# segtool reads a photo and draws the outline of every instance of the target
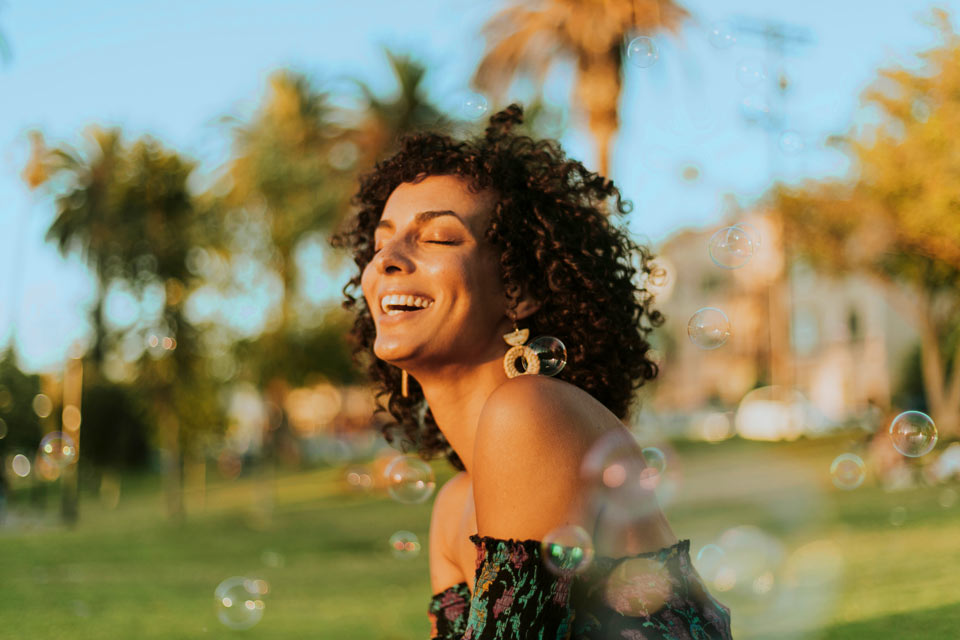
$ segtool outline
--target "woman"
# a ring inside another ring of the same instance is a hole
[[[729,638],[729,611],[710,597],[689,561],[689,541],[678,541],[657,505],[651,487],[643,484],[643,457],[622,424],[637,388],[658,373],[648,356],[648,332],[663,320],[636,275],[648,276],[650,255],[609,222],[607,211],[612,205],[620,215],[629,210],[612,183],[566,157],[555,141],[535,141],[512,130],[522,122],[522,108],[514,104],[493,116],[484,136],[465,142],[426,132],[404,138],[400,151],[365,176],[353,201],[360,209],[350,228],[334,237],[334,246],[352,249],[360,273],[344,289],[347,308],[358,312],[353,333],[358,354],[372,354],[367,366],[398,423],[384,433],[390,441],[400,438],[425,457],[443,453],[460,472],[437,493],[429,532],[432,639]],[[541,359],[523,343],[536,336],[554,336],[566,346],[568,362],[554,377],[548,367],[559,362]],[[357,300],[347,290],[360,285],[363,296]],[[630,500],[617,501],[626,486]]]

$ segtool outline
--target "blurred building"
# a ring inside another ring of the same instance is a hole
[[[666,315],[666,323],[652,334],[662,371],[646,405],[661,415],[734,411],[750,390],[771,385],[780,391],[779,396],[806,399],[805,430],[862,420],[890,406],[891,394],[898,384],[901,366],[918,337],[871,283],[861,277],[843,276],[832,278],[786,256],[775,218],[759,211],[732,222],[746,222],[745,229],[758,238],[752,258],[744,266],[730,270],[716,265],[707,249],[711,238],[723,225],[700,230],[684,230],[669,238],[659,249],[657,261],[666,271],[665,277],[653,278],[648,287],[656,294],[656,306]],[[729,318],[730,336],[722,347],[710,350],[697,347],[688,336],[688,320],[702,307],[720,308]],[[782,425],[772,424],[761,427],[774,439]]]

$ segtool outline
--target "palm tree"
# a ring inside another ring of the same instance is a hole
[[[515,76],[524,74],[540,85],[553,63],[561,57],[572,57],[578,66],[573,91],[574,104],[580,104],[587,114],[589,128],[595,140],[601,175],[608,175],[612,139],[618,128],[618,103],[622,88],[623,43],[626,36],[663,30],[676,33],[690,14],[671,0],[547,0],[541,8],[531,9],[521,2],[496,14],[483,28],[488,42],[487,50],[474,75],[473,84],[482,91],[491,93],[498,104]]]
[[[195,165],[147,137],[125,145],[120,130],[92,127],[86,131],[87,144],[80,151],[67,145],[43,151],[43,157],[33,162],[23,177],[34,187],[45,184],[55,193],[56,214],[45,238],[56,244],[63,256],[76,251],[85,259],[99,282],[97,301],[90,315],[96,338],[89,358],[94,381],[102,372],[107,353],[120,347],[127,331],[110,330],[103,317],[104,299],[111,283],[119,281],[135,291],[159,285],[168,293],[159,317],[151,320],[162,326],[171,345],[163,355],[142,353],[137,363],[138,385],[150,396],[166,459],[165,470],[169,514],[176,519],[182,516],[182,452],[216,422],[213,396],[202,375],[196,333],[183,316],[182,293],[190,277],[185,264],[198,214],[186,182]],[[134,327],[129,331],[144,332],[147,327]]]
[[[359,121],[349,134],[362,151],[359,167],[365,169],[371,167],[381,157],[395,150],[397,141],[405,134],[428,129],[441,130],[452,126],[453,122],[431,104],[424,93],[423,82],[426,72],[425,66],[407,55],[399,55],[385,48],[384,52],[389,62],[398,90],[394,99],[385,99],[377,96],[367,84],[360,80],[352,80],[364,95],[359,115]]]

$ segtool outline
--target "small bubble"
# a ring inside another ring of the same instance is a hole
[[[69,465],[76,459],[77,453],[77,448],[73,439],[69,436],[61,432],[52,432],[45,435],[39,446],[39,451],[43,460],[52,466],[62,469]]]
[[[894,448],[904,456],[913,457],[920,457],[930,452],[934,447],[938,438],[937,429],[932,419],[924,413],[917,411],[907,411],[898,415],[891,423],[889,432]]]
[[[397,501],[408,504],[424,503],[432,494],[435,487],[435,479],[433,471],[429,464],[423,460],[414,456],[400,455],[388,464],[384,472],[387,483],[388,493]]]
[[[802,137],[795,131],[788,130],[782,133],[779,140],[779,145],[782,151],[787,154],[796,154],[803,150],[804,145]]]
[[[723,549],[717,545],[712,543],[703,546],[697,553],[695,563],[697,570],[706,581],[711,582],[715,581],[717,575],[723,565],[725,558],[725,553]]]
[[[655,447],[647,447],[642,449],[642,453],[646,466],[640,471],[639,478],[639,484],[646,489],[653,490],[659,486],[662,475],[666,467],[666,459],[661,450]]]
[[[650,272],[647,281],[648,284],[655,288],[662,288],[669,282],[669,273],[664,267],[656,266]]]
[[[641,68],[647,68],[656,63],[659,57],[659,52],[654,40],[646,36],[640,36],[631,40],[627,46],[627,57],[630,63],[635,66]]]
[[[539,336],[529,343],[529,347],[539,356],[540,362],[539,374],[549,376],[554,376],[564,369],[567,359],[567,352],[565,346],[562,341],[555,337],[551,336]]]
[[[389,546],[394,557],[402,559],[411,559],[417,557],[421,549],[421,545],[418,538],[414,533],[405,530],[401,530],[394,533],[389,540]]]
[[[708,249],[711,260],[719,267],[727,269],[736,269],[744,266],[750,261],[756,251],[751,235],[745,228],[735,225],[720,229],[713,234],[708,242]]]
[[[749,88],[755,87],[765,80],[767,75],[764,63],[759,58],[753,57],[749,57],[739,60],[736,69],[736,76],[739,83],[743,86]]]
[[[726,21],[717,21],[712,24],[709,29],[708,34],[709,41],[712,46],[718,49],[728,49],[736,43],[736,39],[732,25]]]
[[[263,602],[260,598],[269,590],[266,581],[238,576],[234,576],[223,581],[215,588],[215,600],[219,621],[230,629],[239,630],[248,629],[254,626],[262,619],[264,607]]]
[[[730,323],[725,313],[719,309],[711,307],[706,307],[695,312],[688,322],[688,335],[692,343],[702,349],[709,350],[715,349],[725,344],[730,334]]]
[[[845,453],[836,457],[830,467],[830,472],[833,483],[836,487],[845,490],[851,490],[855,489],[861,485],[865,477],[865,465],[862,459],[855,454],[849,453]]]
[[[553,530],[544,537],[542,544],[543,560],[548,568],[555,574],[572,573],[578,573],[584,570],[591,564],[594,554],[594,550],[591,536],[582,527],[575,525],[564,525]]]
[[[467,120],[475,120],[484,116],[489,111],[489,105],[486,97],[481,94],[472,91],[466,90],[456,94],[454,102],[456,112],[460,118]]]
[[[759,229],[754,225],[748,222],[741,221],[734,224],[733,226],[741,229],[747,232],[753,245],[755,251],[760,248],[762,239]]]

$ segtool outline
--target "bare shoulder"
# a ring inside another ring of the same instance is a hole
[[[482,455],[499,452],[498,458],[510,452],[502,450],[508,445],[539,444],[545,438],[555,446],[574,445],[590,440],[596,434],[619,422],[616,416],[584,390],[568,382],[545,376],[531,375],[510,379],[493,391],[482,409],[477,430],[474,459],[476,464],[478,453]],[[529,456],[523,455],[524,460],[529,460]]]
[[[460,472],[447,481],[438,492],[434,500],[429,531],[429,560],[432,591],[437,593],[464,580],[461,569],[457,563],[454,549],[457,523],[470,490],[471,485],[469,476],[464,472]]]
[[[596,436],[618,420],[613,414],[583,390],[567,382],[543,376],[519,376],[504,383],[493,392],[481,412],[475,441],[472,474],[478,524],[481,534],[502,538],[539,539],[552,528],[568,520],[581,488],[579,476],[582,457]]]

